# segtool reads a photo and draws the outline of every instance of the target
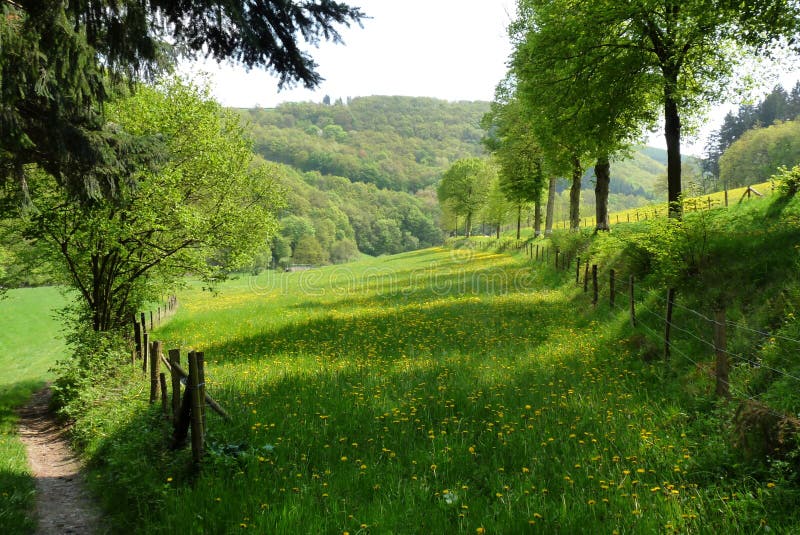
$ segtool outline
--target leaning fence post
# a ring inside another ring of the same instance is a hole
[[[168,352],[171,371],[172,397],[172,406],[173,422],[177,423],[181,404],[181,387],[180,376],[175,365],[180,365],[180,349],[170,349]]]
[[[575,279],[576,285],[580,285],[580,271],[581,261],[580,257],[577,257],[576,266],[576,275]]]
[[[187,387],[190,391],[191,401],[191,437],[193,461],[196,467],[199,467],[203,453],[203,432],[202,425],[201,404],[199,388],[199,383],[197,355],[194,351],[190,351],[188,356],[189,362],[189,373]]]
[[[598,300],[598,286],[597,269],[597,265],[593,263],[592,268],[592,275],[593,293],[592,304],[597,306]]]
[[[635,280],[634,275],[630,275],[629,280],[629,291],[630,319],[631,327],[636,327],[635,302],[635,292],[634,294],[635,286]]]
[[[666,361],[670,358],[671,350],[670,334],[672,322],[673,305],[675,294],[675,288],[669,288],[667,295],[666,313],[665,324],[665,332],[664,337],[665,341],[664,352],[664,357]]]
[[[716,374],[716,392],[717,396],[725,398],[730,398],[729,380],[729,364],[727,351],[726,330],[726,312],[724,307],[715,311],[714,324],[714,346],[716,357],[715,376]]]
[[[162,350],[162,341],[153,341],[150,348],[150,379],[151,383],[149,404],[155,403],[158,398],[159,390],[160,357]]]

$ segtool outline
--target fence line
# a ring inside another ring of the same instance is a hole
[[[133,316],[132,366],[137,368],[137,360],[141,361],[142,373],[150,381],[149,403],[154,404],[160,399],[164,415],[172,424],[173,430],[171,443],[169,448],[173,450],[183,448],[190,439],[194,469],[199,469],[204,454],[207,425],[205,410],[207,406],[226,420],[231,420],[230,416],[208,393],[205,382],[205,361],[203,352],[189,351],[187,356],[188,372],[182,367],[180,349],[171,349],[167,351],[169,358],[164,357],[163,343],[158,340],[151,340],[147,322],[148,314],[142,312]],[[162,306],[157,306],[157,312],[149,311],[150,331],[159,326],[177,310],[178,302],[176,296],[170,296]],[[170,374],[172,391],[171,396],[168,390],[166,375],[160,371],[162,363]],[[184,383],[185,387],[181,394],[181,387]],[[149,363],[150,373],[147,373]]]

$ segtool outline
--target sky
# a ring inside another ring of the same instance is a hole
[[[371,18],[363,21],[363,29],[356,24],[341,31],[345,45],[321,42],[319,48],[307,48],[319,66],[318,70],[325,80],[315,92],[299,88],[277,92],[277,78],[262,71],[246,72],[242,69],[208,62],[193,67],[208,71],[215,87],[214,94],[223,105],[237,107],[272,107],[283,101],[321,101],[325,95],[335,98],[377,95],[425,96],[454,101],[463,100],[492,100],[495,86],[505,74],[505,65],[511,49],[505,30],[515,13],[515,0],[350,0],[348,4],[359,7]]]
[[[503,78],[511,49],[506,30],[515,13],[516,0],[349,0],[350,5],[360,7],[370,18],[363,21],[363,29],[356,24],[340,30],[345,44],[321,42],[318,48],[307,47],[325,81],[314,91],[298,88],[279,90],[277,77],[260,70],[246,71],[242,68],[209,61],[186,65],[183,70],[196,74],[203,71],[209,76],[214,96],[225,106],[246,108],[258,106],[269,108],[286,101],[306,101],[321,102],[326,94],[332,99],[376,95],[424,96],[453,101],[466,100],[492,101],[496,84]],[[701,156],[707,135],[719,128],[726,112],[736,109],[736,103],[713,107],[694,139],[684,138],[681,152]],[[649,145],[665,148],[663,132],[654,132],[646,139]],[[789,89],[798,78],[794,71],[781,73],[781,82]],[[767,89],[771,89],[775,82],[767,82]]]

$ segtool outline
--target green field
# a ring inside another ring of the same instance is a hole
[[[90,405],[75,430],[93,467],[91,480],[117,526],[135,526],[138,533],[206,532],[307,533],[753,533],[767,528],[779,532],[797,530],[795,486],[770,473],[747,470],[736,458],[717,415],[733,411],[733,405],[715,407],[712,379],[691,363],[677,359],[668,366],[644,363],[626,312],[601,303],[595,309],[569,273],[526,261],[522,250],[514,256],[467,250],[432,249],[299,273],[241,277],[211,293],[195,286],[182,293],[179,313],[153,335],[172,347],[205,351],[208,390],[234,417],[230,424],[209,412],[208,456],[198,476],[191,474],[189,451],[168,452],[169,430],[158,408],[147,409],[147,382],[136,369],[119,375],[98,394],[105,402]],[[708,362],[714,356],[698,348],[693,357]],[[761,217],[745,208],[735,217]]]
[[[64,354],[64,344],[61,321],[57,316],[58,310],[66,304],[66,300],[59,289],[51,287],[10,290],[0,302],[0,490],[0,525],[8,526],[14,532],[24,533],[31,529],[31,520],[26,516],[33,502],[33,486],[23,446],[15,436],[16,418],[14,408],[24,404],[32,393],[52,377],[49,368]]]

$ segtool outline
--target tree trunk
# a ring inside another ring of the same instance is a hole
[[[677,69],[665,69],[664,75],[666,80],[665,87],[665,102],[664,106],[665,118],[665,136],[667,147],[667,171],[668,193],[669,217],[678,219],[682,219],[681,192],[681,160],[680,147],[681,125],[677,102],[674,95],[677,90]]]
[[[466,215],[465,228],[465,237],[468,238],[471,236],[472,216],[471,212]]]
[[[607,154],[603,154],[598,158],[594,168],[596,179],[595,193],[596,197],[596,231],[610,231],[608,208],[608,202],[610,178],[610,165]]]
[[[499,241],[501,229],[501,224],[498,224],[496,227],[496,237]]]
[[[554,175],[549,178],[548,196],[546,212],[545,233],[546,236],[552,234],[554,221],[554,215],[556,188],[556,183],[557,179]]]
[[[580,203],[581,183],[583,172],[578,156],[572,156],[572,183],[570,191],[570,231],[575,232],[579,231],[580,227]]]
[[[535,201],[534,206],[534,236],[537,237],[541,236],[542,211],[541,200],[541,195],[539,195],[539,198]]]
[[[517,226],[516,239],[520,241],[521,233],[521,213],[522,205],[518,203],[518,209]]]

